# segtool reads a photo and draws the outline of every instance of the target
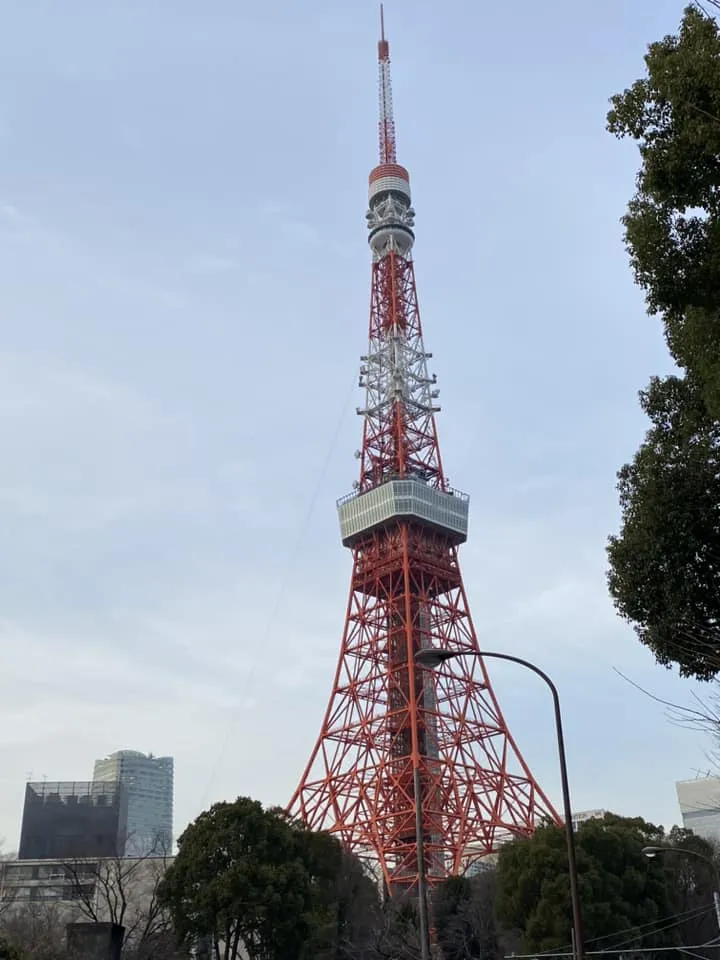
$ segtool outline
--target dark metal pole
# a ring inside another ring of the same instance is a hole
[[[558,691],[549,676],[542,670],[531,662],[512,655],[494,652],[453,651],[431,649],[420,651],[416,658],[420,664],[424,662],[430,667],[436,666],[445,661],[465,655],[485,659],[489,658],[507,661],[523,666],[539,676],[550,689],[553,700],[557,744],[560,768],[568,863],[573,921],[573,954],[576,960],[584,960],[585,956],[581,904],[580,900],[576,854],[563,728]]]
[[[534,664],[526,660],[506,654],[482,652],[478,657],[500,659],[516,663],[527,668],[543,679],[551,692],[553,700],[557,743],[560,769],[564,816],[573,921],[574,953],[576,960],[584,960],[584,941],[574,834],[563,728],[559,696],[556,686],[547,674]]]
[[[413,774],[415,805],[415,822],[418,880],[418,909],[421,956],[421,960],[430,960],[430,945],[429,918],[424,850],[421,783],[419,763],[415,762]]]
[[[584,942],[575,845],[566,758],[560,704],[557,689],[550,679],[536,667],[534,671],[544,679],[551,690],[553,698],[558,749],[561,773],[561,786],[562,790],[571,898],[573,916],[574,954],[577,960],[584,960]]]

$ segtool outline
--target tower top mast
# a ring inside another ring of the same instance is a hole
[[[396,164],[396,147],[395,126],[393,114],[392,93],[390,71],[389,43],[385,37],[383,4],[380,4],[380,23],[381,33],[378,46],[379,82],[379,162],[381,164]]]

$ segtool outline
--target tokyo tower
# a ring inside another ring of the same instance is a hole
[[[397,163],[390,77],[390,62],[381,9],[381,38],[379,42],[379,163],[369,175],[369,208],[366,215],[372,259],[372,277],[368,352],[361,358],[360,385],[365,391],[359,478],[352,493],[337,502],[341,537],[353,556],[349,603],[333,688],[318,740],[288,808],[311,828],[331,830],[352,852],[377,861],[389,891],[409,890],[418,882],[417,836],[421,834],[426,878],[429,885],[462,871],[469,860],[493,852],[504,839],[530,833],[540,818],[560,819],[533,778],[505,723],[481,658],[462,658],[434,673],[413,663],[416,652],[432,646],[447,650],[479,652],[458,562],[457,549],[467,538],[469,497],[450,487],[443,471],[436,429],[436,377],[429,375],[419,313],[412,257],[414,222],[408,171]],[[416,827],[415,784],[419,785],[422,833]]]

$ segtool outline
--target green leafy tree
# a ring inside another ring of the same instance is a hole
[[[629,137],[638,142],[642,164],[637,177],[637,191],[623,220],[627,245],[636,279],[645,292],[649,311],[661,315],[672,355],[680,367],[698,374],[709,388],[720,381],[720,328],[717,323],[720,300],[720,76],[720,29],[716,20],[705,16],[693,5],[686,8],[678,33],[651,44],[645,57],[646,75],[612,99],[607,128],[618,137]],[[717,388],[708,391],[712,415],[720,413]]]
[[[198,817],[179,838],[177,856],[158,889],[159,902],[169,910],[179,939],[189,946],[210,939],[217,960],[235,960],[243,952],[252,960],[297,960],[324,955],[331,947],[339,960],[351,935],[354,898],[370,897],[367,887],[334,838],[313,833],[290,821],[280,810],[265,810],[259,802],[240,797],[233,803],[218,803]]]
[[[347,852],[338,841],[327,833],[308,830],[298,823],[293,823],[292,827],[297,841],[301,858],[315,887],[315,926],[311,941],[313,960],[343,960],[367,953],[374,940],[378,927],[381,923],[381,909],[377,884],[364,870],[359,860]]]
[[[653,867],[642,853],[643,847],[663,843],[664,831],[640,819],[629,819],[607,814],[604,818],[585,821],[576,832],[577,855],[586,942],[623,932],[623,941],[631,941],[636,930],[636,946],[645,948],[672,943],[672,933],[655,932],[655,922],[671,913],[664,873]],[[543,825],[531,836],[503,845],[498,856],[496,910],[499,923],[522,934],[522,949],[527,952],[557,950],[568,946],[572,920],[565,833],[562,827]]]
[[[622,615],[634,624],[640,640],[652,650],[660,664],[678,664],[682,674],[709,680],[720,670],[720,434],[720,424],[708,418],[701,395],[690,380],[672,377],[662,380],[654,379],[641,396],[641,404],[653,424],[631,464],[624,465],[619,474],[619,491],[623,522],[621,533],[609,539],[609,588]]]
[[[645,58],[646,75],[612,98],[607,128],[618,137],[633,139],[639,146],[641,160],[636,192],[623,219],[626,243],[636,280],[645,292],[649,313],[660,316],[670,354],[680,369],[678,375],[652,381],[641,395],[641,406],[650,418],[650,429],[634,460],[619,471],[621,530],[609,543],[609,588],[619,613],[634,625],[640,639],[663,664],[678,663],[683,674],[708,679],[720,670],[720,521],[718,515],[718,420],[720,416],[720,27],[692,5],[686,9],[678,33],[650,45]]]

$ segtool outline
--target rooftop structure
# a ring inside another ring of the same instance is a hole
[[[92,857],[114,857],[123,855],[126,831],[127,807],[127,795],[120,784],[100,784],[84,782],[31,782],[26,785],[19,852],[19,860],[70,859]]]

